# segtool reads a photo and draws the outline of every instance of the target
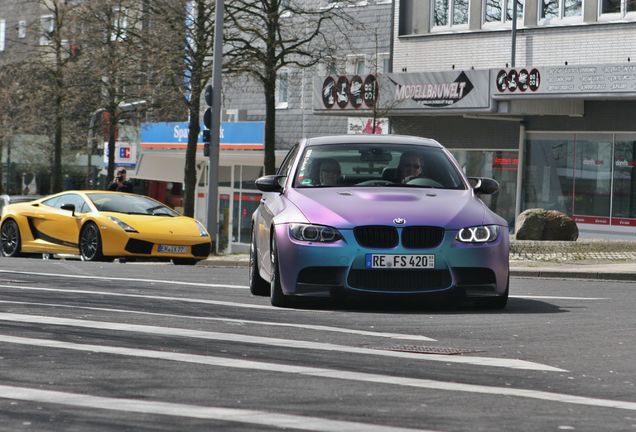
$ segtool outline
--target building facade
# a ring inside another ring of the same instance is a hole
[[[406,80],[406,99],[419,102],[418,109],[397,104],[389,114],[394,132],[433,137],[450,148],[469,175],[488,175],[500,180],[502,189],[491,206],[511,222],[521,210],[538,207],[564,211],[576,220],[583,237],[636,238],[636,122],[636,64],[636,5],[632,2],[612,2],[600,0],[518,0],[516,28],[513,33],[513,2],[504,0],[401,0],[395,3],[393,17],[393,59],[394,81]],[[461,106],[457,101],[444,105],[430,105],[445,98],[426,86],[454,80],[469,85],[459,76],[479,75],[478,79],[468,79],[473,91],[486,95],[478,103]]]

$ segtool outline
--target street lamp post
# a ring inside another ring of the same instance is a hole
[[[87,166],[86,185],[86,189],[91,189],[93,185],[91,180],[93,179],[92,172],[92,158],[95,148],[95,124],[97,116],[104,112],[104,108],[100,108],[91,113],[89,126],[87,138]]]
[[[222,67],[223,29],[224,0],[216,0],[214,35],[213,64],[213,84],[210,131],[210,145],[208,179],[207,227],[208,231],[213,237],[211,251],[216,254],[218,247],[218,178],[219,160],[221,103],[222,81],[221,77]]]

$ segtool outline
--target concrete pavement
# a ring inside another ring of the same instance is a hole
[[[521,277],[537,277],[636,281],[636,241],[581,240],[576,242],[547,242],[525,241],[511,241],[510,256],[510,267],[512,276]],[[207,260],[203,261],[198,265],[222,267],[248,267],[250,257],[246,254],[232,254],[226,255],[210,256]]]

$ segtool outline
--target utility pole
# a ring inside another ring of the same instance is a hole
[[[224,0],[216,0],[215,9],[214,41],[213,58],[213,83],[210,136],[210,145],[208,179],[207,226],[208,231],[212,237],[211,252],[216,253],[218,246],[218,182],[220,135],[221,103],[222,81],[221,77],[222,67],[223,31]]]
[[[511,54],[511,68],[515,68],[516,56],[516,45],[517,23],[517,0],[512,0],[513,4],[512,19],[512,31]]]

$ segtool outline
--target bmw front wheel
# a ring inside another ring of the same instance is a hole
[[[291,299],[283,293],[281,285],[279,260],[276,246],[276,242],[273,238],[270,249],[272,268],[272,277],[270,291],[270,299],[272,306],[281,307],[291,307]]]
[[[254,234],[252,234],[252,239],[250,248],[249,263],[249,285],[251,294],[257,296],[266,296],[270,295],[270,284],[260,276],[257,258],[257,252]]]

